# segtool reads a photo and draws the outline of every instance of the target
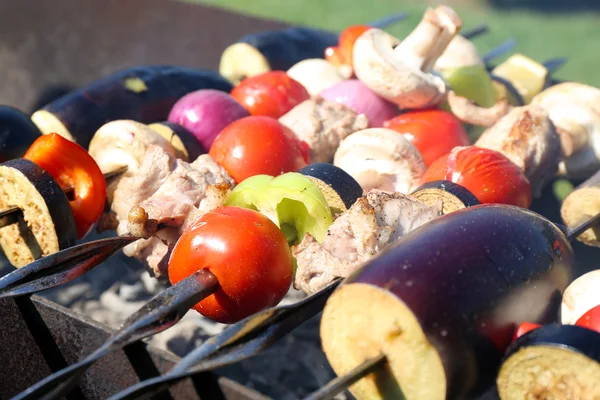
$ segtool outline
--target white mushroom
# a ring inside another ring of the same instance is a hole
[[[544,186],[555,177],[560,159],[561,153],[561,145],[560,138],[546,111],[540,107],[532,106],[514,108],[494,125],[486,130],[475,143],[475,146],[494,150],[503,154],[522,169],[530,182],[533,196],[539,197]]]
[[[561,307],[561,320],[562,324],[575,324],[586,312],[600,304],[600,278],[600,270],[595,270],[582,275],[571,283],[564,292]]]
[[[447,90],[446,84],[442,78],[430,73],[437,60],[460,29],[462,22],[453,10],[446,6],[440,6],[435,9],[428,9],[418,26],[400,44],[400,40],[379,29],[371,29],[363,33],[355,42],[353,53],[353,63],[355,75],[373,91],[396,104],[402,109],[426,108],[439,104],[444,100]]]
[[[564,160],[559,167],[559,173],[575,179],[586,179],[600,168],[600,89],[584,84],[572,82],[566,82],[548,88],[533,98],[531,104],[544,108],[557,128],[562,143]]]
[[[353,133],[342,141],[335,154],[334,164],[348,173],[360,184],[363,189],[377,189],[408,194],[418,187],[421,179],[427,168],[420,153],[414,145],[402,135],[391,129],[379,128],[372,128]]]
[[[110,200],[118,182],[124,176],[131,176],[139,167],[149,146],[158,145],[175,158],[175,151],[168,141],[154,130],[144,124],[131,120],[115,120],[107,123],[98,129],[91,141],[88,150],[89,154],[93,157],[103,173],[114,171],[123,166],[127,166],[127,171],[116,178],[107,188],[108,196]]]
[[[343,76],[338,68],[329,62],[323,59],[305,59],[291,67],[287,72],[289,76],[303,85],[307,90],[311,96],[317,95],[326,89],[349,78],[349,76]]]
[[[460,35],[456,35],[450,42],[444,53],[440,56],[435,64],[434,69],[438,71],[449,69],[479,65],[484,65],[484,63],[480,56],[480,55],[475,46],[470,40]]]

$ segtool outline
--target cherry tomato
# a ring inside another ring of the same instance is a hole
[[[448,180],[463,186],[472,192],[481,203],[499,203],[515,205],[520,207],[527,208],[531,205],[532,196],[530,184],[522,170],[505,156],[499,152],[474,146],[455,147],[450,153],[441,157],[433,162],[423,177],[422,183],[438,180]]]
[[[62,189],[73,188],[73,198],[70,202],[77,229],[78,239],[82,238],[88,233],[103,211],[105,206],[106,198],[106,181],[100,169],[95,161],[83,147],[55,133],[51,133],[40,137],[33,143],[23,157],[35,163],[47,171],[57,182]]]
[[[274,118],[279,118],[297,105],[310,98],[310,95],[303,85],[290,77],[283,71],[271,71],[266,73],[247,78],[238,84],[231,92],[231,96],[234,98],[254,116],[268,116]]]
[[[345,64],[352,66],[353,64],[353,48],[356,41],[363,33],[372,28],[372,27],[365,25],[354,25],[348,27],[341,32],[339,39],[339,48],[341,55],[345,62]]]
[[[273,118],[258,116],[250,116],[235,121],[226,127],[215,139],[210,149],[209,154],[215,161],[228,171],[234,180],[238,183],[251,176],[262,174],[277,176],[283,173],[296,171],[307,165],[309,161],[309,148],[306,142],[299,140],[291,130]]]
[[[588,311],[581,317],[576,321],[575,325],[587,328],[588,329],[600,332],[600,304]]]
[[[541,327],[543,325],[527,322],[523,322],[518,326],[516,331],[515,332],[512,340],[514,341],[515,340],[521,336],[533,330]]]
[[[263,309],[277,305],[289,290],[293,276],[293,263],[290,249],[282,232],[270,219],[257,211],[235,207],[222,207],[205,214],[189,226],[176,243],[169,261],[168,272],[170,283],[175,284],[201,269],[207,269],[217,277],[220,285],[216,292],[196,304],[193,308],[204,316],[221,323],[234,323]]]
[[[339,67],[346,64],[346,60],[345,60],[339,47],[340,46],[332,46],[334,47],[330,47],[326,48],[325,53],[325,59],[332,64],[337,67]]]
[[[437,109],[415,111],[407,112],[385,122],[383,126],[388,129],[392,129],[402,134],[415,145],[421,154],[427,166],[429,166],[440,157],[450,152],[455,147],[472,145],[467,133],[461,122],[452,114],[446,111]]]

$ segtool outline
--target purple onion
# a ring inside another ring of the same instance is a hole
[[[216,136],[227,126],[231,123],[239,119],[250,115],[248,111],[232,97],[228,94],[222,91],[210,89],[203,89],[188,94],[179,99],[176,104],[172,107],[167,121],[178,124],[189,130],[203,147],[208,152]]]
[[[343,104],[352,109],[356,112],[364,114],[368,117],[370,126],[374,128],[383,127],[384,122],[394,117],[398,114],[398,110],[397,106],[377,95],[358,79],[351,79],[340,82],[326,89],[319,94],[326,100]]]

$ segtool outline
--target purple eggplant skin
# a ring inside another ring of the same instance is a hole
[[[262,32],[244,36],[238,42],[249,44],[255,48],[267,59],[272,70],[287,70],[300,61],[311,58],[324,58],[324,53],[327,47],[338,45],[339,34],[320,30],[300,27],[294,27],[281,30]]]
[[[567,348],[580,353],[600,363],[600,333],[586,328],[574,325],[562,325],[556,323],[549,324],[533,330],[517,338],[507,349],[504,361],[522,348],[527,347],[540,345],[547,346],[554,346],[562,348]]]
[[[413,311],[429,340],[437,349],[444,365],[448,382],[448,399],[480,394],[492,385],[503,354],[510,342],[516,326],[525,321],[541,324],[554,322],[557,318],[562,294],[571,280],[575,261],[570,243],[559,229],[543,217],[529,210],[507,205],[483,204],[450,213],[421,226],[396,242],[394,246],[386,250],[347,278],[345,283],[365,283],[384,288],[399,298]]]
[[[447,192],[452,194],[458,198],[465,206],[465,207],[469,207],[480,204],[479,200],[472,194],[469,190],[462,186],[453,182],[445,180],[438,180],[425,183],[415,190],[414,189],[413,193],[425,189],[439,189]]]
[[[188,157],[190,162],[194,161],[197,158],[208,151],[201,146],[201,145],[190,131],[184,127],[176,123],[171,122],[167,121],[156,123],[163,126],[170,130],[171,134],[176,136],[180,139],[188,153]]]
[[[41,109],[55,116],[65,127],[78,144],[86,148],[95,132],[104,124],[113,120],[128,119],[148,124],[167,120],[168,115],[175,102],[188,93],[202,89],[215,89],[229,93],[233,87],[230,82],[214,71],[164,65],[151,65],[124,69],[59,98]],[[124,84],[132,79],[142,80],[146,87],[141,90],[129,90]],[[34,118],[39,109],[32,117]]]
[[[340,197],[348,209],[363,195],[363,190],[359,183],[350,175],[340,168],[329,163],[313,163],[299,170],[298,173],[315,178],[320,180],[332,188]]]
[[[7,106],[0,106],[0,162],[22,157],[34,141],[42,135],[37,126],[31,121],[30,117],[21,111],[13,107]]]

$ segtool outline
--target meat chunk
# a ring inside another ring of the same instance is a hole
[[[301,103],[280,118],[280,122],[290,128],[300,139],[305,141],[310,146],[310,162],[330,162],[342,139],[357,131],[368,128],[369,122],[366,115],[357,113],[344,105],[327,101],[318,96]]]
[[[162,227],[155,236],[148,239],[141,239],[124,248],[124,253],[141,261],[158,277],[166,273],[166,265],[171,246],[176,242],[182,232],[193,220],[205,213],[223,204],[228,192],[234,186],[234,181],[224,169],[214,162],[209,155],[202,155],[190,164],[175,158],[158,146],[150,146],[138,170],[132,176],[123,178],[116,189],[112,208],[119,222],[117,234],[128,234],[128,218],[130,210],[135,206],[139,206],[148,213],[148,218]]]
[[[297,268],[294,287],[309,294],[318,291],[339,277],[346,277],[385,247],[392,244],[405,234],[442,215],[442,204],[428,205],[411,196],[395,192],[387,192],[375,189],[371,189],[331,225],[324,240],[320,245],[309,233],[303,238],[302,242],[293,249],[293,254],[296,258]]]
[[[539,197],[543,188],[557,173],[561,155],[561,142],[558,134],[546,111],[536,106],[525,106],[515,108],[482,134],[475,144],[475,146],[486,148],[500,152],[521,168],[530,182],[533,196]]]

